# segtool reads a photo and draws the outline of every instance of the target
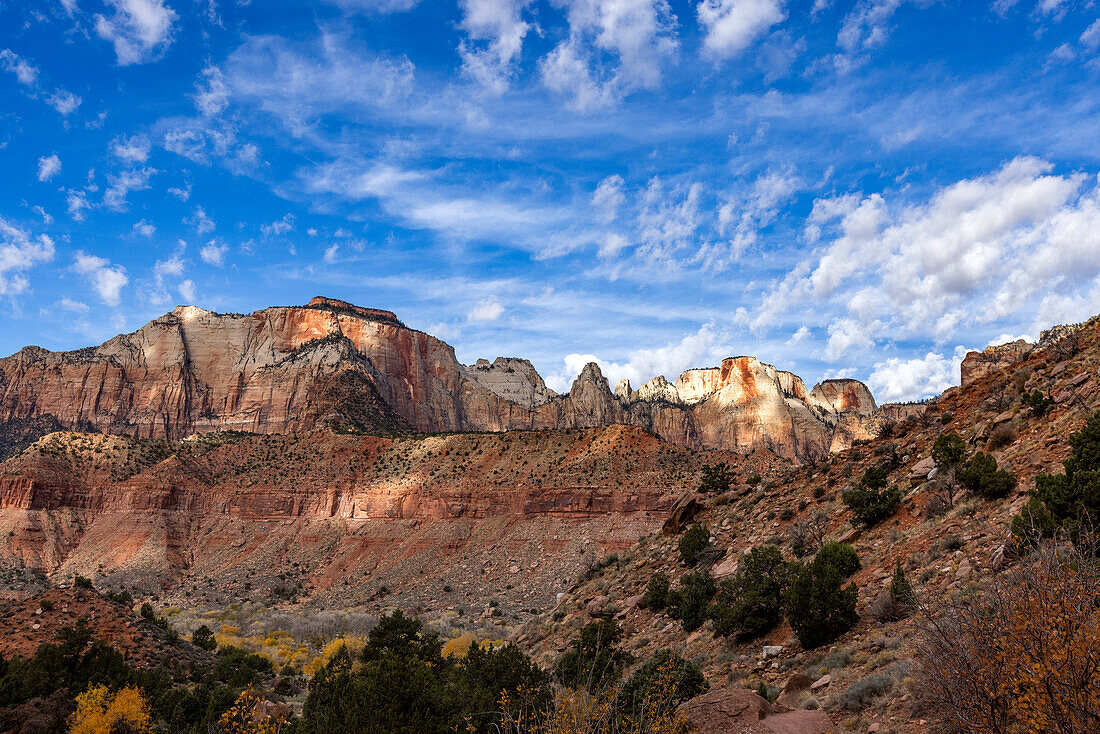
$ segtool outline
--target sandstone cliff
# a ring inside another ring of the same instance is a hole
[[[7,456],[46,430],[61,427],[148,438],[177,438],[210,431],[239,430],[260,433],[290,433],[325,428],[392,435],[406,431],[439,432],[527,430],[634,424],[687,447],[747,452],[763,447],[789,459],[808,459],[872,433],[867,418],[878,410],[867,388],[856,380],[829,380],[808,391],[800,378],[749,357],[729,358],[716,368],[687,370],[672,383],[659,375],[634,392],[626,382],[613,392],[596,364],[587,365],[564,396],[551,391],[528,360],[504,358],[462,366],[449,345],[425,333],[407,328],[391,313],[319,297],[302,307],[273,307],[250,314],[220,314],[193,307],[180,307],[131,334],[117,336],[101,346],[56,353],[32,346],[0,361],[0,428],[18,423],[23,443],[11,443]],[[42,425],[38,434],[24,427]]]

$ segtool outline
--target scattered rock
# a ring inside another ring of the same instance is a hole
[[[767,645],[762,647],[762,657],[766,659],[777,656],[783,652],[783,646],[773,646]]]
[[[831,682],[831,674],[825,674],[811,684],[810,689],[814,691],[822,689],[829,686]]]

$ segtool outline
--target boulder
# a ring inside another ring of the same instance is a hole
[[[697,500],[694,493],[689,493],[682,496],[671,509],[662,529],[663,535],[676,535],[685,529],[703,508],[702,504]]]
[[[775,706],[752,691],[742,688],[727,688],[713,691],[684,703],[679,710],[687,730],[702,734],[826,734],[836,732],[836,727],[824,711],[792,711],[783,706]]]
[[[776,705],[792,708],[795,706],[801,694],[809,689],[813,682],[813,678],[801,673],[796,673],[788,679],[776,701]]]

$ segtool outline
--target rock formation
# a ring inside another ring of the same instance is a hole
[[[489,431],[591,427],[625,423],[641,426],[668,440],[696,449],[725,449],[746,453],[761,447],[793,460],[813,458],[873,434],[877,405],[867,388],[856,380],[828,380],[808,391],[800,378],[749,357],[728,358],[715,368],[687,370],[672,383],[657,376],[635,391],[624,381],[613,394],[597,364],[586,365],[566,396],[553,393],[527,360],[506,358],[461,365],[449,344],[403,325],[394,314],[320,297],[301,307],[273,307],[250,314],[219,314],[188,305],[154,320],[132,334],[120,335],[97,347],[57,353],[30,346],[0,361],[0,431],[18,421],[21,444],[4,441],[7,455],[39,436],[25,427],[39,425],[170,440],[208,431],[237,430],[261,433],[290,433],[322,428],[376,433]]]

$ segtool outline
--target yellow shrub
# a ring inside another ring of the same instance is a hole
[[[106,686],[95,686],[76,698],[77,709],[69,719],[70,734],[108,734],[117,727],[140,733],[152,732],[150,711],[142,694],[136,687],[126,687],[112,694]]]

